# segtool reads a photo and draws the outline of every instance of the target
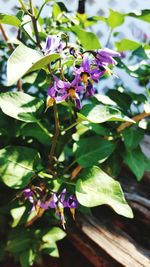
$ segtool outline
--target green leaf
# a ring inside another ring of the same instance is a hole
[[[145,9],[147,10],[142,10],[134,13],[132,12],[133,13],[128,13],[127,16],[129,16],[142,20],[150,23],[150,9]]]
[[[76,160],[82,167],[86,167],[91,166],[101,161],[101,162],[107,159],[114,150],[115,148],[115,144],[111,142],[100,138],[101,137],[95,136],[94,137],[82,138],[75,144],[77,144],[77,148],[75,156],[76,156]]]
[[[17,27],[19,27],[21,23],[21,21],[15,16],[7,14],[0,13],[0,24],[6,24],[11,25]]]
[[[15,189],[19,189],[24,187],[29,184],[30,181],[32,176],[34,175],[36,171],[41,168],[41,160],[39,155],[37,151],[31,148],[19,146],[15,147],[16,146],[9,146],[5,148],[0,150],[0,165],[1,181],[8,186]]]
[[[143,139],[144,135],[144,131],[141,130],[143,129],[130,128],[125,129],[123,132],[122,130],[122,135],[124,139],[125,146],[128,148],[133,149],[137,147],[142,139]]]
[[[23,76],[27,73],[41,69],[47,65],[51,62],[54,61],[60,57],[60,56],[58,53],[45,56],[40,52],[37,51],[33,49],[29,48],[23,44],[20,44],[14,51],[9,58],[7,64],[7,74],[8,84],[9,86],[14,84],[15,83]],[[17,68],[17,72],[16,70]]]
[[[22,267],[28,267],[33,266],[34,260],[36,255],[35,254],[32,249],[30,249],[23,251],[20,255],[20,263]]]
[[[86,120],[93,123],[102,123],[106,121],[124,121],[135,122],[123,114],[117,109],[114,107],[112,107],[104,105],[99,105],[87,104],[82,108],[81,113],[78,113],[78,115],[79,119]]]
[[[137,149],[131,150],[127,150],[125,154],[123,155],[124,159],[124,161],[128,166],[130,169],[135,175],[138,181],[140,181],[142,178],[144,174],[145,166],[145,158],[140,148],[140,147],[135,148]]]
[[[105,204],[111,206],[115,211],[117,213],[124,216],[129,218],[133,218],[133,214],[131,209],[125,200],[121,187],[118,181],[115,180],[108,175],[104,172],[98,167],[95,166],[91,168],[87,168],[82,174],[82,178],[78,180],[77,179],[76,190],[76,195],[78,200],[81,205],[88,207],[93,207]]]
[[[128,50],[135,50],[141,46],[141,45],[142,44],[135,41],[131,40],[124,38],[126,39],[123,39],[119,42],[115,42],[115,44],[117,48],[118,51],[121,52]]]
[[[38,99],[27,94],[20,92],[6,92],[8,93],[4,93],[0,94],[0,106],[3,112],[9,116],[22,121],[29,122],[36,122],[37,120],[38,110],[42,107],[43,103],[44,103],[42,99]]]
[[[11,226],[14,227],[16,227],[19,223],[20,222],[23,215],[26,209],[26,207],[25,206],[21,206],[16,208],[11,209],[10,213],[13,218],[13,222]]]
[[[42,238],[42,239],[44,243],[41,247],[42,252],[43,252],[50,255],[51,256],[55,257],[59,257],[59,253],[56,242],[62,239],[66,236],[66,233],[61,229],[57,227],[54,227],[46,233]]]
[[[60,6],[56,3],[55,2],[52,8],[52,14],[55,19],[59,16],[58,15],[62,13]]]
[[[13,254],[21,253],[22,252],[30,248],[31,247],[31,243],[29,238],[26,232],[24,233],[20,233],[20,237],[19,235],[15,236],[14,240],[13,238],[12,238],[8,240],[7,247],[6,246],[7,251],[8,251]]]
[[[83,48],[87,50],[90,49],[97,49],[101,48],[101,46],[97,37],[93,32],[87,32],[78,26],[72,26],[70,29],[76,34],[80,41],[82,46],[85,47]]]
[[[109,18],[108,16],[107,22],[110,28],[114,29],[115,28],[121,25],[122,23],[123,25],[125,15],[115,11],[114,12],[111,8],[109,11]]]
[[[36,139],[42,144],[46,146],[50,146],[52,139],[50,137],[50,133],[49,135],[44,132],[39,126],[40,125],[33,123],[35,124],[26,124],[22,127],[20,133],[21,131],[21,135],[28,137],[32,137]]]

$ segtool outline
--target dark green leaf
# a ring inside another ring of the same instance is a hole
[[[150,9],[146,9],[144,10],[138,11],[137,13],[135,12],[134,14],[134,12],[126,14],[129,16],[142,20],[150,23]]]
[[[76,195],[78,200],[81,205],[88,207],[93,207],[101,205],[106,204],[112,207],[115,211],[117,213],[124,216],[129,218],[133,218],[133,214],[131,208],[130,208],[125,200],[120,184],[105,173],[99,168],[95,166],[96,167],[89,168],[84,171],[81,176],[82,178],[77,181],[76,188]]]
[[[142,178],[144,174],[145,166],[145,159],[143,154],[140,148],[140,147],[135,148],[137,149],[131,150],[127,150],[124,156],[124,161],[128,166],[130,169],[135,175],[138,181],[140,181]]]
[[[107,159],[114,150],[115,148],[115,144],[111,142],[100,138],[101,137],[96,136],[95,137],[83,138],[77,142],[76,159],[79,164],[83,167],[86,167],[91,166],[99,162],[101,162]]]
[[[24,250],[20,255],[20,263],[22,267],[28,267],[33,266],[34,261],[35,257],[35,254],[32,249],[27,249],[29,250]]]
[[[129,128],[125,129],[123,132],[122,130],[122,134],[124,139],[125,146],[128,148],[133,149],[137,147],[142,139],[143,139],[144,135],[144,131],[141,129],[132,128]]]

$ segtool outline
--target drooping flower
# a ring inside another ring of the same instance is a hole
[[[48,36],[46,40],[46,44],[44,50],[43,48],[44,54],[45,55],[47,55],[53,53],[58,52],[58,53],[62,51],[63,47],[62,41],[60,37],[56,35],[51,35],[53,36]]]
[[[80,79],[83,83],[86,90],[86,85],[87,87],[88,83],[90,80],[93,81],[97,82],[99,79],[104,73],[103,69],[102,72],[98,67],[94,68],[93,67],[90,63],[89,57],[86,55],[84,55],[83,58],[81,65],[79,68],[75,68],[74,71],[76,75],[79,75]]]
[[[94,61],[93,61],[95,65],[99,66],[100,67],[104,67],[105,70],[107,68],[109,64],[116,65],[117,63],[115,59],[112,57],[120,57],[120,53],[119,53],[108,48],[103,48],[105,49],[100,49],[94,52],[96,52],[96,53]]]

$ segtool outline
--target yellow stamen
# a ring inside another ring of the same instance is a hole
[[[84,74],[84,72],[82,73],[81,74],[81,79],[84,84],[87,84],[87,82],[89,78],[89,74],[85,72]]]
[[[74,88],[70,88],[68,92],[72,99],[73,97],[75,100],[76,96],[75,89]]]
[[[55,99],[51,97],[48,97],[47,100],[45,113],[49,107],[52,106],[55,101]]]
[[[70,208],[70,211],[72,215],[74,221],[75,219],[75,208]]]
[[[113,73],[114,72],[110,69],[108,67],[105,71],[105,74],[108,75],[112,75]]]

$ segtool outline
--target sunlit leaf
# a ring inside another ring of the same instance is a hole
[[[2,24],[6,24],[11,25],[16,27],[20,26],[21,22],[17,17],[12,15],[0,13],[0,23]]]
[[[111,206],[115,211],[117,213],[126,217],[130,218],[134,217],[131,209],[125,200],[121,187],[118,181],[117,181],[113,179],[99,168],[95,166],[91,168],[87,168],[81,175],[81,179],[78,180],[76,186],[76,195],[78,200],[81,205],[88,207],[93,207],[105,204]]]

